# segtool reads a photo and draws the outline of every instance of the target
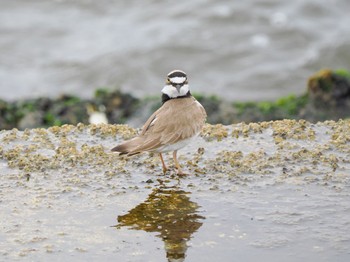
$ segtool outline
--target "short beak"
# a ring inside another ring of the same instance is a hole
[[[177,89],[178,93],[180,93],[180,88],[181,90],[182,85],[178,84],[174,87]]]

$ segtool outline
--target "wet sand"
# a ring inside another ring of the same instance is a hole
[[[56,127],[20,131],[0,131],[0,168],[1,172],[0,193],[1,224],[0,243],[0,260],[11,260],[60,261],[64,260],[135,261],[214,261],[230,261],[234,258],[241,261],[267,260],[272,261],[348,261],[350,257],[350,120],[330,121],[314,124],[304,121],[285,120],[280,121],[244,124],[206,126],[196,141],[181,151],[179,159],[188,176],[178,177],[173,169],[164,175],[157,155],[143,154],[128,158],[111,153],[110,149],[119,142],[134,136],[138,131],[123,125],[84,125]],[[173,167],[171,156],[167,154],[166,161]]]

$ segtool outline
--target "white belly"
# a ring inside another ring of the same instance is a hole
[[[194,136],[190,138],[186,139],[185,139],[173,144],[165,145],[162,146],[154,150],[154,152],[161,153],[167,152],[174,151],[178,150],[184,147],[190,143],[193,139],[197,137],[197,135]]]

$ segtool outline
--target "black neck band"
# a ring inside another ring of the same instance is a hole
[[[163,93],[162,96],[162,104],[163,104],[167,101],[173,99],[177,99],[189,97],[191,96],[191,94],[189,90],[186,94],[187,95],[180,96],[173,98],[171,98],[167,95]]]

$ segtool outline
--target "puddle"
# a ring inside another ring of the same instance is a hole
[[[117,129],[109,133],[102,127],[67,127],[19,132],[15,131],[0,131],[0,169],[1,173],[0,188],[1,229],[0,236],[0,260],[59,261],[214,261],[254,261],[258,260],[281,261],[348,261],[350,257],[350,186],[349,133],[350,122],[306,124],[304,131],[293,135],[285,133],[270,123],[260,131],[248,130],[245,136],[246,125],[227,126],[227,137],[205,133],[193,144],[181,152],[180,161],[190,175],[178,178],[173,171],[163,176],[159,158],[145,154],[128,159],[109,153],[108,149],[116,144],[115,140],[128,135]],[[315,137],[311,139],[306,135],[314,133]],[[292,125],[297,128],[301,123],[297,122]],[[291,123],[281,121],[285,126]],[[282,132],[282,141],[278,132]]]
[[[199,205],[190,200],[190,192],[186,192],[177,186],[170,186],[162,185],[152,189],[152,192],[148,195],[147,199],[130,210],[124,215],[117,216],[118,223],[115,227],[119,229],[124,226],[131,229],[154,233],[163,241],[167,259],[173,261],[183,260],[185,259],[189,241],[194,233],[202,226],[204,217],[199,214]]]

